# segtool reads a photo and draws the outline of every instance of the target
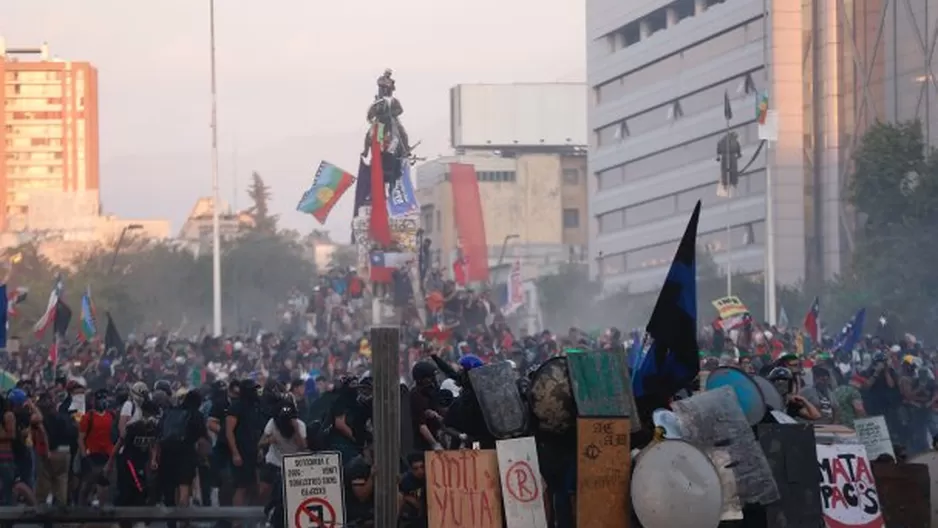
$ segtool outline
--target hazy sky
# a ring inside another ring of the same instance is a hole
[[[585,77],[584,2],[580,0],[349,0],[334,2],[310,0],[216,0],[216,29],[222,197],[242,208],[248,203],[244,190],[252,170],[260,172],[273,190],[273,206],[285,226],[306,232],[319,226],[315,220],[293,210],[319,162],[324,159],[355,172],[365,130],[364,115],[376,90],[375,80],[387,66],[393,69],[411,141],[423,140],[418,154],[428,156],[448,153],[448,89],[456,84],[482,82],[582,81]],[[99,71],[102,199],[105,211],[128,217],[169,218],[177,230],[198,196],[210,194],[210,93],[208,0],[0,0],[0,32],[9,47],[49,44],[51,54],[63,59],[92,61]],[[348,241],[353,192],[349,192],[333,212],[326,226],[339,241]]]

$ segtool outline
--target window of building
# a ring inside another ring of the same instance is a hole
[[[562,171],[562,177],[564,185],[579,185],[580,174],[579,170],[575,168],[564,168]]]
[[[515,171],[476,171],[477,181],[492,182],[512,182],[516,180],[516,176]]]
[[[580,224],[580,212],[578,208],[564,208],[562,220],[563,220],[563,228],[568,229],[572,229],[579,228]]]
[[[625,227],[625,220],[624,209],[618,209],[597,216],[599,232],[605,234],[620,231]]]
[[[597,173],[597,185],[599,190],[608,190],[622,185],[626,182],[625,175],[624,165],[620,165]]]
[[[694,0],[678,0],[672,4],[671,7],[675,12],[677,17],[677,22],[694,15]]]
[[[632,227],[655,221],[672,215],[677,212],[676,203],[676,195],[670,195],[630,206],[625,208],[625,227]]]
[[[666,29],[667,25],[667,20],[666,9],[660,9],[649,14],[645,19],[647,25],[649,30],[649,36]]]
[[[641,38],[640,33],[640,25],[638,21],[633,21],[624,27],[621,32],[623,45],[626,47],[630,46],[639,42]]]

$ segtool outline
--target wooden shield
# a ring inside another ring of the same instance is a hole
[[[757,430],[759,442],[768,462],[780,494],[780,500],[766,506],[766,526],[770,528],[814,527],[823,525],[815,436],[812,425],[807,424],[764,424],[758,426]]]
[[[922,464],[928,467],[930,478],[930,490],[931,520],[931,526],[938,527],[938,451],[927,451],[912,458],[909,463],[916,464]]]
[[[895,464],[891,462],[874,462],[871,464],[886,527],[919,528],[928,528],[931,524],[931,508],[930,504],[931,482],[928,465],[915,463]]]
[[[501,362],[472,369],[469,373],[471,383],[489,432],[497,439],[504,439],[522,436],[526,432],[528,423],[527,408],[519,392],[515,373],[511,365],[507,362]]]

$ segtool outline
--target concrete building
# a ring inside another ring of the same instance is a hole
[[[443,157],[427,162],[417,168],[417,199],[421,206],[421,225],[425,235],[433,241],[434,261],[449,271],[455,259],[457,238],[453,203],[454,199],[448,173],[450,162],[474,165],[479,184],[490,267],[511,262],[518,255],[526,268],[525,277],[538,276],[538,268],[570,259],[581,260],[585,255],[587,236],[586,158],[582,155],[535,153],[507,157],[489,153],[473,152],[460,155]]]
[[[588,88],[582,83],[516,83],[512,84],[462,84],[450,90],[450,141],[457,154],[438,158],[425,163],[416,169],[416,196],[421,207],[420,222],[425,236],[432,239],[434,262],[450,273],[456,256],[457,234],[455,222],[453,189],[449,180],[449,163],[462,163],[474,166],[478,180],[490,269],[490,283],[504,282],[513,259],[521,258],[523,279],[530,280],[554,271],[559,263],[586,259],[588,208],[586,166],[587,127],[584,103]]]
[[[95,201],[99,190],[98,111],[97,70],[88,62],[73,62],[49,58],[47,45],[36,48],[8,48],[0,37],[0,78],[3,82],[3,89],[0,93],[0,205],[0,232],[29,229],[27,222],[31,193],[45,190],[93,193]]]
[[[639,292],[659,288],[692,206],[699,198],[704,204],[699,235],[718,263],[743,273],[762,274],[765,264],[766,166],[770,167],[775,224],[774,248],[777,279],[781,284],[828,279],[840,271],[851,250],[856,220],[846,201],[846,185],[857,140],[874,120],[922,119],[933,145],[938,117],[929,109],[938,93],[929,48],[937,27],[928,18],[938,12],[938,0],[803,1],[725,0],[587,0],[587,15],[590,151],[590,270],[603,276],[608,287]],[[725,129],[723,94],[729,95],[733,116],[730,125],[740,135],[744,165],[755,155],[733,198],[717,198],[716,143]],[[777,116],[778,140],[755,156],[759,141],[754,110],[757,96],[765,91]]]
[[[198,255],[211,253],[213,245],[213,197],[202,197],[197,200],[182,227],[177,238],[178,244]],[[220,202],[219,219],[220,238],[223,242],[238,236],[244,226],[253,225],[253,218],[245,212],[233,212],[229,204],[223,200]]]

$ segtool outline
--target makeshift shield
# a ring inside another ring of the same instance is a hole
[[[784,401],[781,395],[772,383],[766,379],[760,376],[751,376],[756,383],[761,392],[766,405],[769,410],[785,411]]]
[[[567,365],[579,416],[588,417],[630,417],[632,412],[628,395],[631,391],[631,387],[625,385],[625,377],[618,373],[628,370],[622,354],[599,351],[569,351],[567,355]]]
[[[568,373],[566,357],[554,357],[543,363],[532,375],[528,395],[532,413],[537,420],[537,429],[541,431],[556,434],[562,434],[573,430],[576,424],[577,410]]]
[[[701,393],[687,399],[675,401],[671,408],[681,421],[683,438],[705,452],[713,450],[722,450],[728,453],[730,461],[723,469],[730,469],[736,481],[736,489],[742,504],[754,503],[768,504],[779,499],[779,493],[767,461],[742,411],[733,388],[727,385]]]
[[[732,388],[749,425],[753,426],[759,423],[766,413],[766,404],[761,391],[755,380],[745,372],[739,369],[731,367],[719,367],[710,373],[706,381],[706,390],[708,391],[725,386]]]
[[[720,522],[723,505],[723,494],[718,470],[705,453],[688,442],[677,440],[667,440],[651,444],[636,457],[631,485],[631,495],[633,511],[644,528],[662,528],[685,527],[716,528]]]
[[[469,371],[470,380],[489,432],[497,439],[505,439],[521,436],[526,432],[528,423],[527,408],[519,392],[515,373],[510,363],[502,362],[476,368]]]
[[[780,500],[765,507],[767,528],[784,528],[798,526],[822,526],[821,492],[819,486],[816,440],[812,426],[808,424],[764,424],[758,426],[757,431],[760,444],[765,455],[781,496]]]
[[[890,462],[875,462],[871,464],[879,498],[882,502],[883,515],[886,527],[899,526],[913,528],[925,528],[931,526],[937,526],[935,498],[936,489],[935,474],[935,464],[938,460],[938,452],[932,451],[915,456],[911,463],[897,464]]]

